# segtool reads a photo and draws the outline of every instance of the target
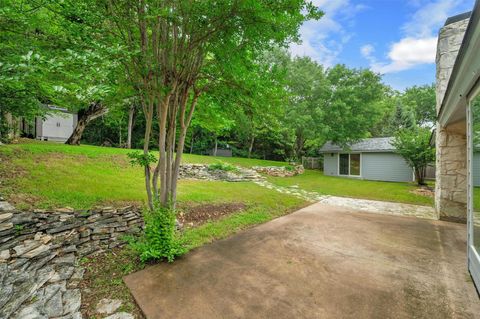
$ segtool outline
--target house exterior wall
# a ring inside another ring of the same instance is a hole
[[[465,221],[467,212],[467,154],[466,121],[462,121],[444,127],[437,122],[436,135],[436,165],[435,206],[438,219],[450,220]],[[439,111],[447,88],[451,73],[467,27],[469,19],[465,19],[445,26],[440,30],[438,41],[436,63],[436,86],[437,114]]]
[[[326,153],[324,156],[324,175],[333,176],[338,176],[338,153]]]
[[[409,182],[413,180],[413,172],[412,170],[401,156],[397,154],[389,152],[374,152],[376,153],[363,152],[361,155],[361,174],[360,178],[370,180],[401,182]],[[326,153],[324,156],[324,175],[331,176],[339,176],[338,171],[338,153]]]
[[[393,153],[362,153],[362,160],[361,164],[362,168],[362,178],[369,180],[389,181],[396,182],[411,182],[413,179],[413,171],[406,162],[400,155]]]

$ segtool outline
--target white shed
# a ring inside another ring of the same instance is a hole
[[[60,142],[65,142],[71,135],[78,121],[78,117],[76,113],[69,112],[68,110],[56,107],[49,106],[50,112],[44,117],[37,117],[35,121],[35,138],[40,140],[44,140]]]

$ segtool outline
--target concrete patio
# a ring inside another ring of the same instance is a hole
[[[407,217],[391,216],[352,211],[345,208],[315,204],[297,212],[251,229],[229,238],[200,248],[171,264],[162,263],[125,277],[125,281],[147,318],[480,318],[480,301],[467,270],[466,261],[466,225]]]

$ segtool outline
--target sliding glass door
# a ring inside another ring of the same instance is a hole
[[[349,154],[339,154],[339,174],[342,175],[349,175]]]
[[[468,236],[467,240],[468,248],[468,267],[478,289],[480,289],[480,95],[476,95],[470,102],[468,116],[468,177],[469,190],[468,203],[468,224],[467,222]]]
[[[361,155],[359,154],[339,154],[339,175],[352,176],[360,176],[361,174]]]

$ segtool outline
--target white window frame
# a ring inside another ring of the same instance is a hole
[[[473,116],[471,107],[471,103],[476,97],[480,96],[480,85],[476,85],[470,92],[467,97],[467,115],[466,113],[467,121],[467,238],[468,268],[477,287],[480,286],[480,255],[478,249],[474,244],[474,224],[473,226],[474,218],[474,207],[473,203],[474,199],[473,166],[474,153],[473,140]]]
[[[338,153],[337,164],[337,175],[339,176],[357,178],[361,178],[362,176],[362,160],[363,162],[362,153],[360,152],[356,152],[348,153],[342,152],[344,153]],[[358,155],[356,154],[360,155],[360,170],[359,175],[351,175],[350,173],[351,165],[351,155]],[[342,174],[340,174],[340,156],[345,154],[348,155],[348,175]]]

